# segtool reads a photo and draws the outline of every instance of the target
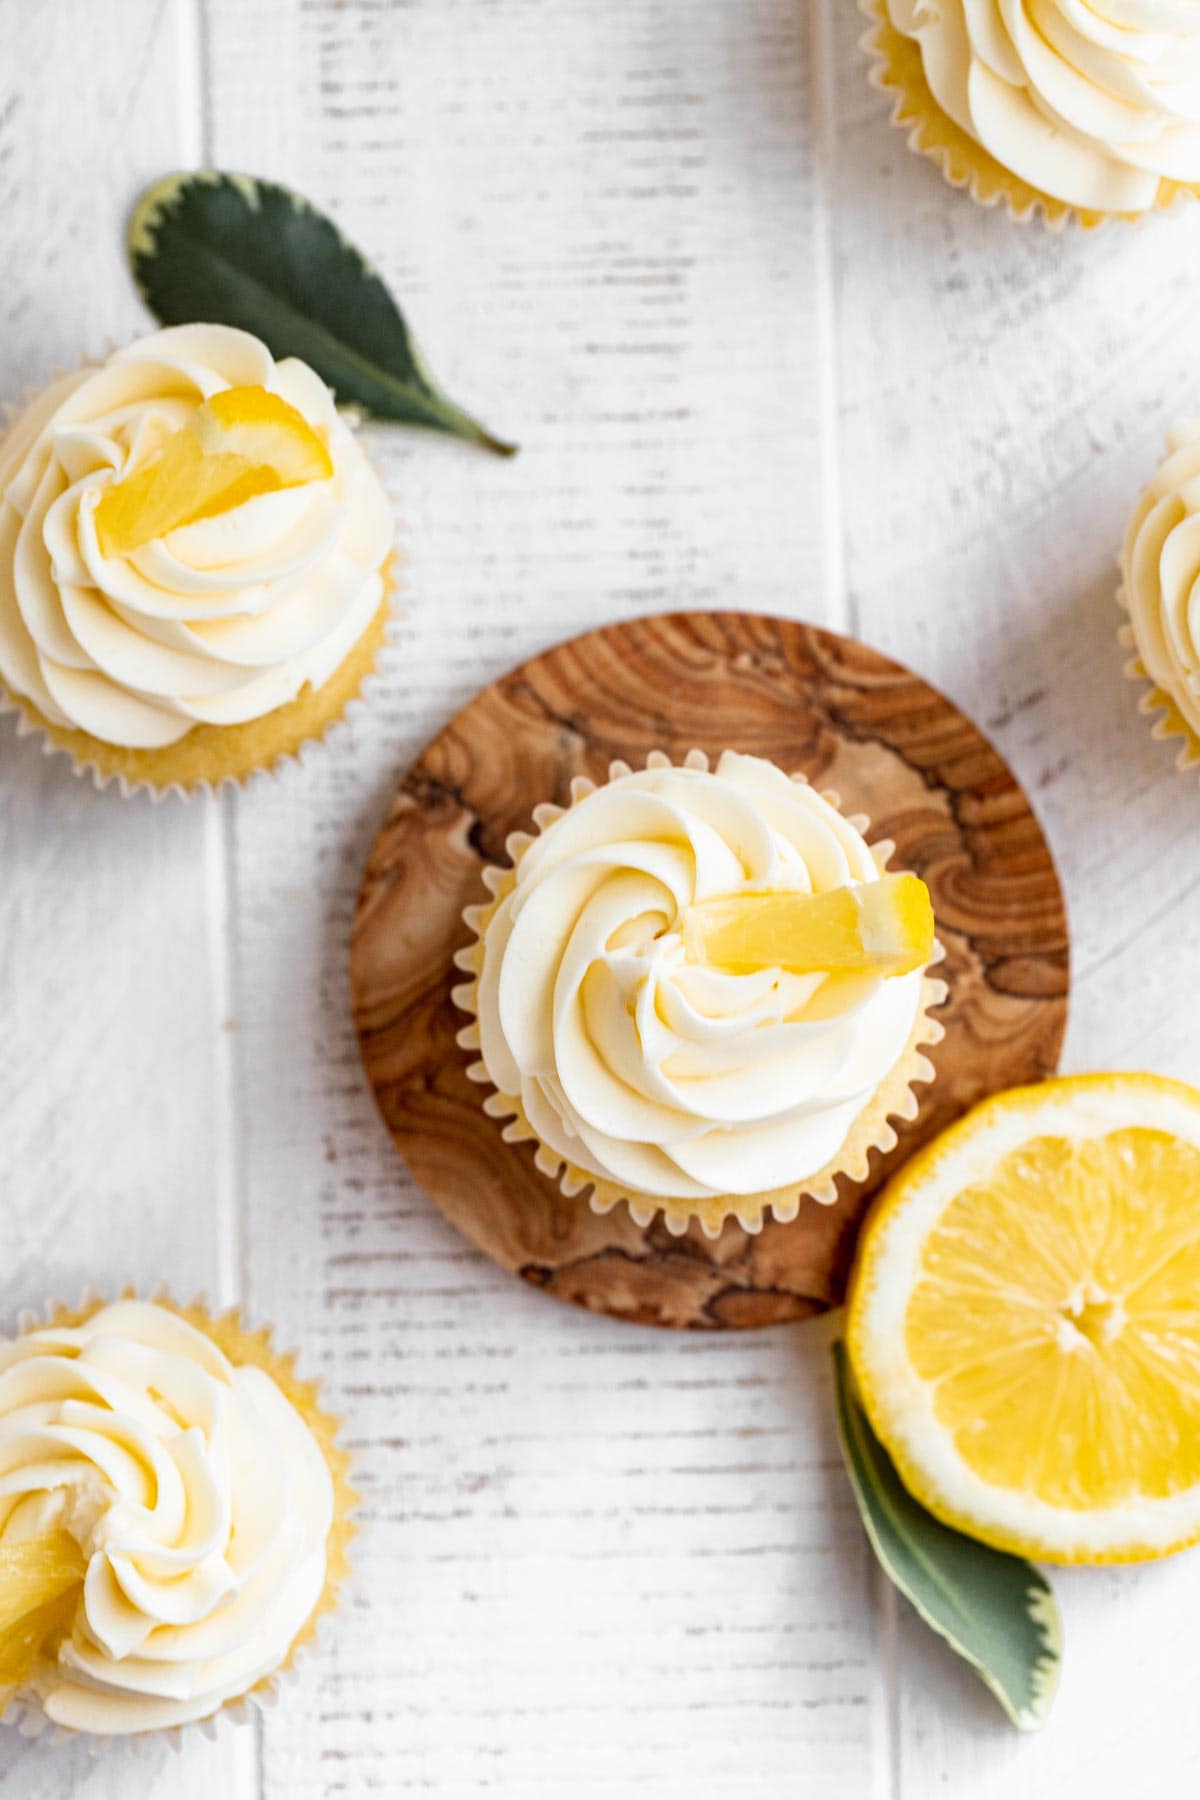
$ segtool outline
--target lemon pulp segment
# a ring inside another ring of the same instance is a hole
[[[26,1681],[51,1637],[67,1628],[81,1591],[85,1573],[85,1560],[74,1538],[66,1531],[57,1530],[12,1543],[0,1542],[0,1690],[12,1690]]]
[[[810,894],[786,891],[726,896],[696,903],[685,913],[684,941],[692,958],[735,973],[774,968],[796,973],[845,972],[895,976],[909,973],[928,964],[934,950],[934,919],[928,888],[916,875],[905,873],[883,876],[877,881]]]
[[[107,557],[128,554],[179,527],[217,516],[257,495],[331,477],[334,469],[326,445],[296,408],[262,387],[248,386],[224,390],[203,403],[148,461],[107,488],[96,506],[95,523],[101,551]]]
[[[1062,1562],[1137,1561],[1200,1541],[1200,1090],[1153,1075],[1116,1074],[1055,1080],[987,1100],[914,1157],[891,1181],[867,1220],[851,1279],[845,1326],[848,1352],[869,1416],[911,1491],[940,1518],[1000,1548]]]
[[[954,1198],[926,1239],[904,1323],[907,1352],[916,1374],[933,1388],[935,1412],[966,1465],[993,1486],[1029,1490],[1055,1506],[1079,1509],[1111,1507],[1135,1496],[1165,1497],[1200,1483],[1200,1150],[1161,1132],[1134,1126],[1090,1139],[1036,1138],[1001,1160],[987,1178]]]

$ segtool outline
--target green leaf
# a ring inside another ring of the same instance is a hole
[[[868,1538],[883,1569],[926,1623],[976,1670],[1019,1730],[1036,1730],[1045,1722],[1059,1680],[1062,1627],[1053,1592],[1041,1573],[1025,1559],[996,1550],[940,1523],[906,1491],[888,1454],[874,1434],[857,1395],[843,1344],[834,1345],[839,1424],[846,1464]]]
[[[150,309],[164,326],[208,321],[240,327],[259,336],[277,358],[295,355],[315,368],[343,404],[358,407],[374,418],[421,426],[460,437],[506,457],[516,449],[495,437],[442,393],[425,369],[403,317],[379,276],[327,218],[294,192],[268,181],[216,171],[170,174],[143,192],[129,225],[128,252],[134,277]]]

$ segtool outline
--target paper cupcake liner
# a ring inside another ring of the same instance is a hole
[[[141,1746],[165,1741],[177,1750],[194,1733],[212,1740],[224,1720],[242,1726],[277,1705],[285,1688],[296,1680],[319,1645],[325,1627],[353,1576],[349,1550],[357,1529],[354,1517],[360,1499],[350,1480],[351,1458],[338,1442],[343,1422],[320,1406],[320,1382],[301,1378],[296,1372],[297,1352],[277,1349],[271,1327],[249,1327],[236,1307],[214,1314],[202,1295],[183,1305],[162,1289],[143,1296],[130,1286],[113,1297],[89,1288],[77,1306],[53,1298],[41,1311],[25,1310],[18,1317],[17,1336],[51,1326],[72,1328],[83,1324],[113,1299],[146,1299],[172,1312],[208,1337],[235,1366],[254,1365],[270,1376],[307,1425],[322,1452],[334,1489],[333,1520],[326,1546],[326,1577],[321,1596],[282,1663],[243,1694],[232,1697],[202,1719],[135,1733],[97,1734],[68,1727],[48,1718],[35,1696],[19,1692],[0,1710],[0,1724],[14,1728],[23,1736],[55,1742],[82,1740],[97,1757],[114,1744]]]
[[[936,1071],[922,1052],[944,1038],[943,1026],[928,1015],[948,997],[945,983],[926,972],[914,1027],[905,1050],[854,1123],[837,1156],[805,1180],[755,1194],[685,1201],[630,1192],[579,1167],[542,1141],[528,1119],[520,1097],[499,1092],[482,1060],[473,1062],[467,1072],[471,1080],[492,1090],[482,1101],[485,1113],[503,1123],[501,1136],[508,1143],[533,1142],[535,1165],[571,1199],[587,1192],[590,1209],[601,1216],[624,1202],[637,1226],[645,1227],[661,1212],[667,1231],[681,1237],[696,1219],[707,1237],[717,1238],[726,1220],[734,1217],[751,1234],[760,1231],[768,1212],[785,1224],[795,1218],[804,1199],[830,1205],[837,1199],[837,1179],[859,1182],[867,1177],[872,1152],[888,1153],[899,1141],[891,1120],[912,1121],[920,1108],[914,1087],[933,1081]],[[453,989],[454,1004],[474,1018],[457,1036],[461,1048],[480,1052],[477,997],[487,927],[496,909],[514,887],[521,858],[535,837],[516,831],[505,843],[511,866],[485,868],[482,878],[492,896],[491,902],[466,908],[463,916],[476,941],[455,954],[456,966],[473,978]],[[534,808],[532,818],[540,834],[565,811],[552,802]],[[583,776],[571,782],[570,803],[573,807],[600,785]],[[887,841],[869,847],[880,873],[886,869],[895,845]],[[708,770],[710,758],[698,749],[687,753],[683,767]],[[647,756],[647,768],[676,767],[667,754],[656,751]],[[633,772],[627,762],[613,761],[608,780]],[[864,835],[870,824],[865,814],[844,815]],[[827,790],[821,796],[841,812],[840,796]],[[944,951],[936,944],[933,963],[943,961]],[[792,775],[793,781],[808,786],[805,775]]]
[[[19,736],[36,735],[47,754],[68,753],[75,774],[90,777],[101,791],[115,783],[123,798],[145,791],[156,801],[172,796],[186,799],[203,792],[214,793],[227,786],[240,787],[251,777],[278,775],[288,762],[300,762],[305,747],[325,740],[357,704],[365,704],[366,690],[377,671],[378,659],[388,636],[397,582],[394,553],[385,570],[385,596],[369,627],[331,677],[318,689],[306,688],[297,699],[256,720],[232,727],[197,726],[176,744],[157,750],[139,750],[110,745],[83,732],[63,730],[49,723],[31,702],[0,684],[0,714],[16,714]]]
[[[891,23],[884,0],[859,0],[860,8],[873,23],[860,42],[872,60],[869,78],[875,87],[895,97],[890,122],[905,130],[909,149],[934,161],[951,187],[965,189],[978,204],[989,207],[1003,205],[1012,219],[1024,223],[1039,213],[1045,226],[1058,231],[1072,221],[1089,231],[1113,220],[1132,224],[1200,197],[1198,187],[1162,179],[1154,205],[1140,212],[1107,212],[1077,207],[1038,190],[1005,167],[945,113],[933,95],[926,80],[919,45],[899,32]]]
[[[337,669],[319,689],[305,688],[295,700],[258,719],[227,727],[197,725],[175,744],[150,751],[111,745],[87,733],[52,725],[29,699],[0,684],[0,714],[16,717],[18,736],[37,736],[46,755],[68,754],[75,774],[91,778],[98,790],[115,785],[123,798],[147,792],[155,802],[170,796],[184,799],[242,785],[253,776],[277,776],[289,762],[299,763],[305,747],[322,742],[365,699],[393,621],[393,606],[401,585],[399,577],[400,553],[394,549],[383,566],[384,597],[370,624]],[[22,401],[0,407],[0,438],[48,384],[28,389]],[[81,356],[75,368],[100,368],[115,348],[111,343],[102,357]],[[59,369],[51,372],[50,382],[72,371]]]
[[[1132,624],[1125,622],[1118,631],[1118,640],[1123,648],[1134,652],[1123,668],[1124,677],[1142,689],[1138,705],[1139,712],[1152,719],[1151,736],[1158,741],[1177,743],[1175,766],[1180,772],[1190,772],[1200,764],[1200,737],[1186,719],[1174,698],[1157,684],[1147,670],[1138,650]],[[1125,603],[1123,592],[1120,597],[1123,607]]]

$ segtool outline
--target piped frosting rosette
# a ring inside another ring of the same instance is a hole
[[[276,361],[263,343],[246,332],[213,324],[161,330],[113,354],[103,365],[74,370],[29,402],[0,441],[0,683],[26,722],[100,776],[163,789],[238,779],[319,736],[361,686],[383,638],[394,525],[389,504],[349,424],[319,377],[296,357]],[[227,392],[261,392],[281,400],[320,455],[319,478],[295,480],[245,497],[128,549],[114,550],[97,525],[106,493],[153,466],[205,403]]]
[[[729,973],[689,959],[682,929],[687,907],[710,897],[782,889],[816,892],[879,879],[891,847],[867,845],[864,819],[844,817],[832,799],[762,759],[726,751],[714,769],[695,751],[679,766],[657,753],[639,773],[615,762],[603,787],[577,778],[568,809],[543,804],[533,812],[539,835],[514,834],[506,844],[513,866],[484,872],[492,900],[464,914],[477,940],[457,958],[470,980],[455,989],[455,1002],[475,1016],[458,1041],[479,1056],[468,1073],[494,1090],[483,1103],[510,1141],[533,1140],[538,1168],[602,1213],[625,1200],[640,1225],[661,1211],[669,1230],[682,1234],[693,1217],[714,1237],[730,1215],[757,1231],[768,1208],[781,1220],[794,1217],[804,1196],[831,1203],[837,1177],[865,1178],[870,1151],[895,1145],[891,1118],[916,1116],[915,1083],[931,1081],[934,1071],[919,1049],[943,1034],[927,1013],[945,997],[944,985],[922,970],[894,979],[852,974]]]
[[[873,57],[873,82],[897,97],[892,121],[907,128],[911,148],[936,160],[946,178],[984,204],[1004,203],[1015,218],[1028,218],[1037,209],[1055,226],[1074,216],[1087,227],[1113,217],[1137,218],[1200,190],[1200,13],[1190,0],[861,0],[862,8],[876,23],[863,42]]]
[[[1128,526],[1121,555],[1122,582],[1118,597],[1127,617],[1119,635],[1124,646],[1136,652],[1125,668],[1127,676],[1147,686],[1141,702],[1143,712],[1154,717],[1153,735],[1159,739],[1180,739],[1177,763],[1182,770],[1200,765],[1200,416],[1181,421],[1169,431],[1167,454],[1140,498]]]
[[[354,1499],[335,1421],[321,1410],[315,1385],[297,1379],[292,1358],[273,1350],[268,1332],[249,1332],[236,1315],[130,1298],[51,1310],[47,1323],[25,1318],[19,1336],[0,1344],[0,1681],[6,1719],[31,1736],[49,1729],[89,1734],[95,1741],[179,1729],[270,1703],[344,1580]]]

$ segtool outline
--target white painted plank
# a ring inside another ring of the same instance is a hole
[[[0,1192],[5,1197],[6,1249],[0,1292],[5,1329],[19,1309],[58,1294],[75,1298],[85,1285],[170,1284],[183,1293],[217,1286],[221,1270],[214,1216],[214,1166],[222,1157],[217,1068],[224,1002],[214,983],[209,937],[209,835],[205,807],[123,802],[76,779],[63,758],[48,759],[7,720],[0,724],[0,860],[4,889],[0,952]],[[0,208],[4,277],[0,290],[0,395],[16,399],[27,385],[146,326],[121,256],[124,217],[140,186],[184,155],[195,121],[184,116],[180,88],[185,21],[176,7],[143,0],[67,0],[46,8],[0,3]],[[256,1792],[253,1732],[238,1744],[197,1740],[180,1759],[164,1745],[136,1753],[122,1747],[95,1761],[77,1746],[30,1745],[5,1732],[0,1735],[0,1787],[27,1800],[70,1794],[78,1800],[188,1800]]]
[[[509,468],[432,441],[379,437],[381,459],[408,525],[410,606],[371,709],[327,756],[236,809],[235,1033],[221,1040],[221,825],[92,796],[3,730],[0,855],[9,890],[0,990],[8,1020],[0,1166],[17,1252],[3,1289],[8,1306],[98,1272],[216,1281],[238,1247],[216,1242],[213,1207],[245,1193],[251,1302],[314,1348],[362,1450],[369,1525],[359,1596],[328,1657],[266,1735],[267,1794],[439,1791],[646,1793],[856,1793],[887,1786],[884,1672],[894,1670],[898,1794],[1136,1790],[1151,1738],[1165,1792],[1195,1767],[1198,1734],[1182,1689],[1192,1564],[1062,1581],[1070,1642],[1066,1684],[1050,1732],[1033,1744],[1009,1737],[973,1684],[899,1608],[877,1658],[865,1620],[866,1565],[835,1465],[820,1328],[731,1343],[663,1340],[570,1315],[504,1282],[440,1224],[398,1172],[361,1089],[344,1009],[344,943],[357,868],[397,768],[456,703],[529,648],[592,622],[670,604],[757,604],[837,620],[840,549],[860,631],[937,679],[991,729],[1035,794],[1064,866],[1078,952],[1070,1065],[1143,1064],[1198,1075],[1200,1042],[1177,996],[1198,972],[1186,901],[1200,871],[1193,794],[1146,735],[1118,675],[1110,563],[1126,509],[1172,415],[1194,398],[1189,287],[1197,221],[1061,241],[979,214],[905,153],[861,75],[851,8],[640,0],[593,14],[578,0],[328,7],[215,0],[209,23],[215,158],[288,179],[337,211],[404,295],[432,363],[454,392],[527,442]],[[0,304],[4,391],[136,325],[118,256],[118,221],[140,183],[184,154],[197,72],[173,7],[68,4],[22,12],[0,79],[0,199],[10,274]],[[230,1792],[224,1753],[198,1744],[165,1768],[1,1744],[0,1777],[24,1795]],[[220,1098],[224,1044],[234,1057],[247,1161],[231,1169]],[[807,64],[803,37],[823,17],[833,25],[830,78]],[[821,144],[838,173],[827,218],[812,177]],[[818,291],[827,234],[839,279],[832,311]],[[78,1035],[78,993],[102,1028],[100,1056]],[[147,1091],[160,1101],[146,1146],[121,1121],[144,1118]],[[841,466],[829,480],[819,453],[840,423]],[[830,542],[841,485],[846,542]]]
[[[835,1456],[824,1327],[717,1340],[665,1337],[573,1314],[505,1280],[447,1228],[402,1174],[365,1093],[347,1013],[346,941],[359,868],[396,776],[416,748],[478,685],[546,641],[612,618],[672,606],[741,605],[822,616],[826,497],[820,472],[822,319],[812,276],[819,235],[809,117],[808,16],[790,0],[635,0],[614,10],[575,0],[325,7],[215,3],[210,28],[216,160],[287,180],[336,213],[401,293],[432,365],[454,393],[525,446],[508,466],[436,440],[378,432],[373,440],[407,527],[406,615],[369,708],[305,768],[237,808],[238,1083],[245,1123],[246,1283],[255,1309],[293,1323],[320,1358],[360,1454],[367,1520],[359,1598],[305,1696],[269,1724],[263,1748],[270,1798],[413,1792],[624,1796],[861,1794],[872,1791],[883,1719],[864,1550]]]
[[[1200,1026],[1190,998],[1200,987],[1194,896],[1200,879],[1197,783],[1173,774],[1170,753],[1150,741],[1116,647],[1115,558],[1128,509],[1157,458],[1167,421],[1197,401],[1193,284],[1200,215],[1087,237],[1019,227],[956,196],[886,123],[887,105],[867,84],[853,7],[837,8],[838,178],[834,211],[847,576],[857,630],[937,681],[990,731],[1031,791],[1058,857],[1070,908],[1076,954],[1067,1068],[1144,1067],[1200,1078]],[[1187,1697],[1183,1625],[1200,1601],[1200,1558],[1141,1572],[1084,1572],[1057,1579],[1068,1637],[1064,1685],[1048,1731],[1035,1741],[1016,1738],[984,1692],[901,1607],[897,1619],[896,1794],[906,1800],[961,1793],[983,1800],[1187,1791],[1200,1758],[1200,1719]]]

